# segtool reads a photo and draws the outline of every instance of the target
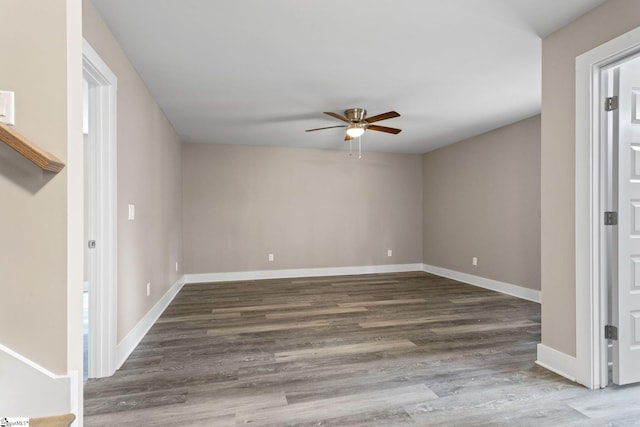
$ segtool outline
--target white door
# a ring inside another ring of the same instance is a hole
[[[640,58],[636,57],[619,65],[619,84],[618,89],[619,103],[617,117],[618,121],[617,132],[618,136],[617,155],[617,196],[618,227],[617,285],[613,288],[612,320],[618,323],[618,340],[613,342],[613,382],[617,384],[627,384],[640,381]]]

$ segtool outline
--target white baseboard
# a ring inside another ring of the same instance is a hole
[[[160,316],[182,288],[185,284],[184,275],[173,285],[153,307],[124,338],[117,346],[116,351],[116,369],[119,369],[140,342],[155,323]]]
[[[0,414],[4,417],[41,417],[59,414],[67,413],[73,410],[71,406],[73,401],[78,398],[76,389],[74,397],[73,375],[57,375],[31,360],[0,344]]]
[[[542,344],[537,344],[537,359],[535,363],[542,367],[549,370],[570,380],[576,382],[575,368],[578,366],[576,358],[563,353]]]
[[[238,272],[192,274],[185,274],[185,283],[195,284],[196,283],[206,283],[249,280],[293,278],[302,277],[314,277],[367,274],[423,271],[423,264],[417,263],[415,264],[377,265],[365,266],[356,266],[324,268],[296,269],[270,270]]]
[[[541,303],[541,292],[539,291],[512,284],[456,271],[440,267],[432,266],[427,264],[423,264],[423,271],[480,287],[492,290],[509,295],[534,302]]]
[[[72,371],[69,376],[70,382],[70,413],[76,415],[76,418],[71,425],[71,427],[76,427],[80,425],[83,419],[83,410],[81,398],[84,398],[81,394],[81,389],[83,392],[83,378],[81,374],[77,371]]]

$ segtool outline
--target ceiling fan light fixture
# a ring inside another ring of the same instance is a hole
[[[349,137],[354,138],[360,137],[365,131],[365,129],[364,125],[356,123],[352,123],[347,127],[346,132]]]

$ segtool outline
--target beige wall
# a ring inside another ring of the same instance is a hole
[[[183,144],[184,241],[186,273],[206,273],[260,270],[418,263],[422,260],[422,229],[421,156],[365,152],[361,161],[343,151],[199,144]],[[275,254],[275,262],[268,262],[268,253]],[[393,249],[393,257],[387,257],[387,249]]]
[[[0,144],[0,256],[2,319],[0,330],[0,343],[58,374],[67,374],[67,186],[68,168],[57,174],[45,172],[23,158],[4,144]],[[0,34],[3,40],[0,74],[0,89],[14,91],[16,108],[16,130],[38,145],[67,161],[68,123],[67,8],[77,6],[65,0],[3,0],[0,9]]]
[[[118,78],[117,153],[118,257],[118,341],[122,340],[183,273],[182,262],[182,219],[181,146],[177,135],[90,1],[83,0],[83,35]],[[128,221],[128,204],[135,204],[136,220]],[[146,285],[151,281],[151,297],[146,297]],[[175,271],[175,262],[179,262],[180,272]]]
[[[424,191],[423,248],[425,264],[449,269],[509,283],[536,290],[540,288],[540,115],[428,153],[423,156]],[[478,266],[472,266],[472,257],[478,257]]]
[[[575,250],[575,57],[612,39],[640,25],[640,3],[636,0],[609,0],[602,5],[543,40],[542,47],[542,88],[541,175],[541,236],[542,326],[542,344],[575,357],[576,333]]]

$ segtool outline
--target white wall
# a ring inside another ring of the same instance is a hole
[[[81,320],[82,258],[81,252],[82,164],[77,158],[82,156],[81,122],[81,6],[80,0],[3,0],[0,9],[0,34],[4,40],[0,73],[0,89],[15,91],[16,123],[14,129],[35,144],[65,161],[67,165],[59,174],[44,172],[3,144],[0,144],[0,191],[3,207],[0,212],[0,272],[3,281],[0,290],[3,318],[0,334],[0,368],[5,371],[0,377],[0,390],[9,390],[16,386],[31,391],[29,399],[17,392],[0,399],[0,411],[6,408],[20,408],[23,416],[43,416],[77,409],[78,395],[74,393],[82,383],[69,381],[82,367],[81,348]],[[38,364],[56,378],[49,382],[50,376],[28,366]],[[28,363],[23,363],[7,355],[7,351],[14,352]],[[23,383],[17,383],[14,376],[20,371]],[[79,229],[72,228],[79,213],[80,217]]]
[[[195,274],[229,272],[421,263],[422,256],[422,167],[420,155],[365,152],[362,159],[350,157],[348,152],[294,148],[259,147],[203,144],[183,144],[183,191],[185,263],[188,273]],[[274,262],[268,262],[268,253],[274,253]],[[392,257],[387,256],[387,249],[393,250]]]
[[[575,125],[575,61],[576,57],[640,25],[640,5],[637,0],[609,0],[543,40],[542,49],[542,106],[541,155],[541,254],[542,314],[542,344],[570,356],[576,356],[576,284],[575,264],[576,260],[575,241]]]
[[[423,158],[424,220],[424,264],[491,279],[534,290],[540,290],[540,115],[518,122],[425,154]],[[473,257],[477,258],[477,266],[472,265]]]
[[[90,0],[83,0],[83,36],[116,76],[118,80],[117,109],[117,191],[118,263],[117,339],[120,343],[127,337],[180,278],[183,274],[182,243],[182,194],[181,145],[178,136],[104,22]],[[128,204],[135,205],[136,220],[128,220]],[[151,282],[151,296],[146,295],[146,284]],[[175,270],[176,261],[179,265],[179,271]]]

